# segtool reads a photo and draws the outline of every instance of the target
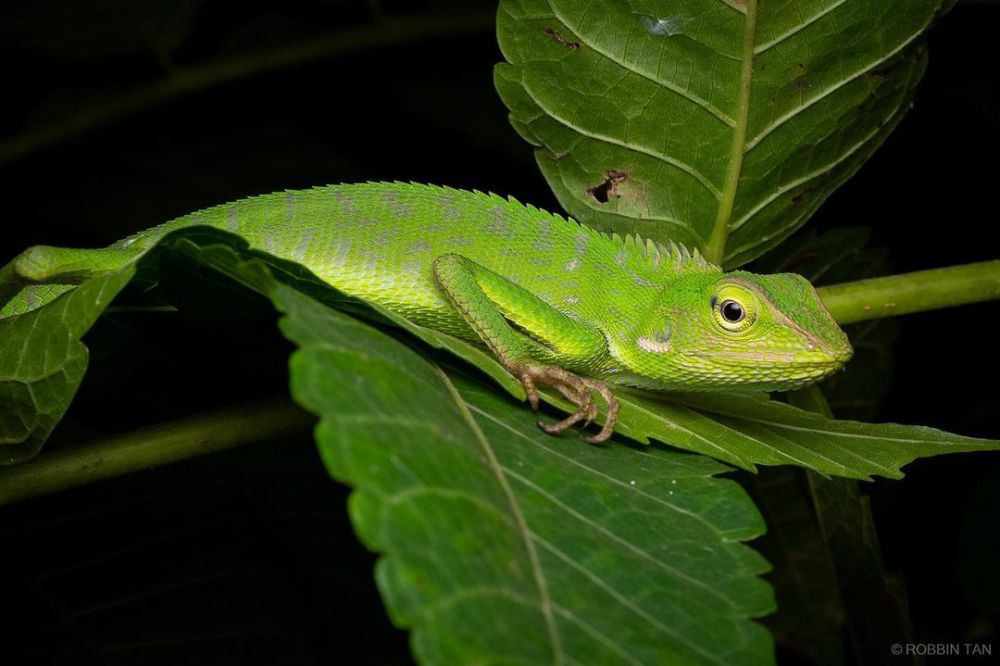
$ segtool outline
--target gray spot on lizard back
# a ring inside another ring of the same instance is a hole
[[[551,220],[544,218],[539,221],[537,229],[537,235],[535,239],[531,244],[532,249],[540,253],[551,251],[554,247],[551,238]]]
[[[385,248],[391,245],[395,241],[399,234],[399,228],[395,225],[383,225],[378,229],[378,234],[375,239],[374,244],[379,247]]]
[[[500,207],[494,207],[491,211],[491,220],[487,228],[488,232],[499,237],[508,238],[512,236],[512,227],[510,222]]]
[[[331,196],[341,204],[343,212],[347,214],[352,214],[355,206],[355,199],[342,191],[337,189],[335,189],[330,191]]]
[[[438,203],[440,207],[442,217],[447,220],[458,220],[461,216],[461,212],[457,207],[454,198],[449,192],[441,195],[438,199]]]
[[[418,240],[408,244],[405,249],[406,255],[423,254],[430,252],[431,248],[428,242],[424,240]]]
[[[634,270],[629,272],[630,276],[632,277],[633,281],[637,286],[644,287],[656,287],[656,283],[640,275]]]
[[[388,190],[382,196],[382,200],[386,207],[390,209],[397,218],[412,217],[415,215],[415,208],[411,205],[400,198],[400,193],[395,190]]]
[[[369,229],[379,225],[380,221],[374,218],[359,218],[345,221],[344,225],[348,228],[355,227],[353,228]]]
[[[360,256],[360,264],[369,272],[373,274],[377,272],[380,264],[380,255],[370,251],[363,251]]]
[[[447,247],[456,248],[473,246],[474,242],[472,238],[465,236],[455,236],[446,240]]]
[[[416,274],[421,273],[426,263],[419,257],[414,256],[406,259],[401,266],[401,271],[410,274]]]
[[[296,261],[301,262],[310,248],[315,236],[316,229],[311,227],[306,229],[295,248],[292,252],[292,256]]]
[[[237,232],[239,228],[238,221],[238,211],[236,206],[231,206],[227,209],[226,222],[226,230],[233,232]]]
[[[350,242],[344,240],[335,241],[330,248],[328,256],[329,263],[334,266],[343,266],[347,264],[348,259],[352,246]]]

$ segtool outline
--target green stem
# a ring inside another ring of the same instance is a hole
[[[820,297],[838,323],[843,324],[1000,298],[1000,260],[990,261],[877,278],[818,288]]]
[[[101,102],[74,108],[72,113],[49,124],[37,127],[0,143],[0,164],[13,161],[44,147],[107,124],[119,118],[151,106],[223,83],[249,77],[261,72],[275,70],[372,48],[410,43],[488,29],[494,25],[496,10],[446,14],[438,14],[402,19],[387,19],[374,25],[333,32],[274,49],[247,54],[189,67],[172,69],[166,78],[130,90]]]
[[[0,505],[97,481],[246,444],[291,436],[308,431],[316,423],[313,417],[286,399],[247,404],[170,422],[70,448],[43,453],[30,462],[0,469]]]

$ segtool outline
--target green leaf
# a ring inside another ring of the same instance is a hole
[[[811,473],[805,473],[820,532],[829,552],[844,606],[848,609],[847,625],[858,663],[877,663],[884,661],[886,646],[896,643],[905,644],[913,641],[913,633],[907,611],[906,589],[902,578],[886,572],[869,502],[856,483],[846,479],[825,479]],[[908,656],[899,663],[917,663],[917,657]]]
[[[729,429],[733,434],[723,446],[733,447],[732,457],[765,465],[792,464],[825,474],[868,480],[874,475],[902,479],[901,467],[918,458],[957,452],[1000,450],[1000,441],[966,437],[927,427],[886,423],[873,424],[834,419],[761,397],[735,395],[685,394],[671,397],[719,428]],[[729,460],[727,455],[714,455],[721,460]]]
[[[301,347],[291,362],[295,398],[322,417],[316,436],[331,474],[358,488],[350,502],[352,520],[364,543],[385,555],[376,569],[379,585],[395,623],[413,629],[414,652],[421,663],[767,663],[773,659],[767,632],[746,619],[771,611],[770,590],[756,577],[768,567],[758,555],[737,542],[760,534],[762,526],[752,504],[734,483],[711,478],[725,468],[704,458],[652,449],[639,451],[616,445],[600,449],[543,435],[524,410],[464,379],[450,377],[399,342],[280,285],[273,296],[286,313],[282,330]]]
[[[709,258],[731,267],[753,259],[788,236],[872,154],[905,113],[926,63],[922,34],[950,0],[774,0],[678,0],[664,4],[639,0],[502,0],[498,18],[498,37],[506,62],[497,66],[494,80],[516,130],[536,148],[537,161],[564,208],[582,221],[601,229],[631,232],[702,248]]]
[[[886,259],[886,252],[884,248],[870,246],[871,232],[867,227],[838,227],[819,233],[806,229],[754,262],[753,271],[757,273],[796,273],[806,277],[815,287],[875,277],[889,273],[891,268]]]
[[[0,464],[13,464],[33,457],[40,449],[69,406],[87,368],[88,351],[81,338],[120,290],[124,288],[135,272],[134,264],[119,270],[87,281],[74,289],[67,290],[63,285],[55,289],[60,295],[40,308],[17,315],[0,317]],[[47,285],[37,289],[51,290]]]
[[[882,663],[888,645],[913,642],[902,580],[885,571],[868,499],[862,494],[856,481],[845,479],[825,479],[812,472],[787,468],[768,469],[752,479],[754,499],[767,520],[768,533],[754,545],[774,564],[773,582],[778,602],[778,612],[766,619],[779,645],[808,657],[809,663],[832,666],[847,663]],[[902,664],[914,663],[912,658],[899,657]]]
[[[766,535],[754,544],[775,567],[769,578],[774,586],[778,610],[764,621],[775,636],[775,641],[785,649],[802,655],[818,666],[836,666],[845,663],[846,654],[844,637],[845,611],[840,595],[831,555],[819,526],[812,497],[804,476],[809,473],[788,467],[761,470],[759,475],[749,478],[753,498],[764,516],[768,527]]]
[[[161,242],[161,251],[175,252],[269,296],[285,314],[281,328],[300,348],[291,361],[293,394],[300,403],[321,416],[316,438],[331,474],[357,488],[349,506],[357,534],[369,548],[387,554],[378,564],[377,579],[393,621],[414,631],[414,652],[423,663],[544,663],[560,659],[566,663],[767,663],[773,660],[769,634],[749,619],[772,611],[770,588],[757,577],[768,568],[764,559],[738,542],[759,536],[764,526],[746,494],[734,483],[712,477],[729,469],[709,459],[659,448],[593,447],[540,433],[529,411],[457,373],[447,374],[405,344],[321,303],[332,292],[296,266],[252,251],[237,237],[208,228],[173,233]],[[429,335],[448,351],[482,351]]]

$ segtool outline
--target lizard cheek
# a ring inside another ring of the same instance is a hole
[[[636,343],[639,348],[650,353],[666,353],[672,351],[672,346],[669,341],[669,336],[666,340],[662,340],[655,336],[651,337],[645,336],[637,339]]]
[[[664,353],[672,351],[671,339],[672,335],[672,327],[670,322],[666,321],[661,328],[655,330],[651,336],[644,336],[637,339],[636,343],[639,348],[650,353]]]

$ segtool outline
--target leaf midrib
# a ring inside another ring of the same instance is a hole
[[[726,169],[726,176],[711,236],[704,250],[705,257],[714,264],[722,265],[732,212],[741,174],[745,149],[753,73],[754,51],[758,0],[747,0],[741,72],[738,95],[736,122],[733,132],[730,155]]]

